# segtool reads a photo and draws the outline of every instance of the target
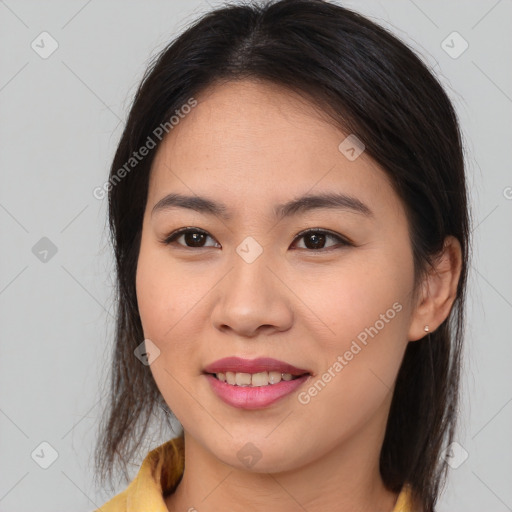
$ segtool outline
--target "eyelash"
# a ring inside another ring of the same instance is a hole
[[[323,234],[331,238],[338,240],[342,247],[345,246],[355,246],[352,242],[345,237],[328,230],[320,229],[309,229],[298,233],[293,242],[308,235],[317,234]],[[161,242],[165,245],[169,245],[182,235],[190,233],[196,233],[206,235],[213,239],[206,231],[196,228],[189,227],[185,228],[182,228],[173,232],[164,238]],[[316,249],[300,248],[309,252],[324,252],[341,248],[341,247],[332,246],[327,248]],[[212,246],[200,247],[191,247],[179,244],[183,249],[199,249],[212,248]]]

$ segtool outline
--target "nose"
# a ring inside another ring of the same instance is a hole
[[[240,336],[252,338],[264,333],[270,334],[274,331],[278,332],[288,330],[291,326],[293,321],[292,298],[293,294],[286,284],[286,277],[279,269],[279,265],[263,252],[255,261],[247,262],[235,252],[232,259],[233,264],[231,270],[215,289],[215,304],[212,311],[212,322],[215,328],[224,332],[231,332]]]

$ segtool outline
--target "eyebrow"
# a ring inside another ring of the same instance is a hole
[[[374,212],[365,204],[355,197],[342,193],[322,193],[305,195],[274,207],[274,215],[279,220],[284,218],[294,216],[315,209],[331,209],[344,210],[359,214],[368,217],[375,217]],[[228,220],[232,218],[232,214],[225,205],[205,197],[184,195],[175,193],[171,193],[162,198],[153,206],[151,216],[158,212],[175,208],[184,208],[193,210],[200,213],[217,216],[223,219]]]

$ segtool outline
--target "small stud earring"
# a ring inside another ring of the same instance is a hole
[[[429,332],[429,326],[427,325],[425,325],[424,330],[425,332]]]

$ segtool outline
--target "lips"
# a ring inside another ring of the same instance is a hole
[[[271,358],[259,358],[250,360],[237,357],[228,357],[216,361],[208,365],[204,368],[204,372],[209,374],[224,373],[228,372],[253,374],[255,373],[275,371],[283,373],[288,373],[294,376],[298,376],[306,374],[310,374],[310,370],[298,368],[288,363]]]

